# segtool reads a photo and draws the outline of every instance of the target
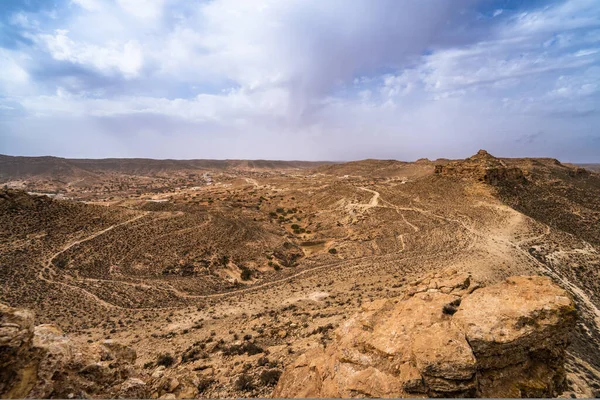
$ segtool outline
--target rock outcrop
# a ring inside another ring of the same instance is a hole
[[[303,354],[285,370],[274,392],[274,397],[442,397],[465,396],[498,397],[550,397],[562,392],[565,381],[564,361],[569,331],[574,327],[576,314],[573,301],[567,292],[556,285],[547,277],[514,277],[495,285],[479,289],[466,274],[451,272],[444,274],[436,274],[413,283],[411,289],[401,298],[376,301],[364,306],[362,311],[337,329],[335,341],[325,349],[316,349]]]
[[[34,316],[29,310],[12,308],[0,303],[0,398],[84,398],[96,396],[106,397],[137,398],[146,397],[145,384],[135,377],[134,363],[136,358],[136,352],[132,349],[109,340],[84,346],[76,345],[56,326],[47,324],[34,326]]]
[[[436,165],[434,173],[444,176],[457,176],[473,178],[492,185],[496,185],[503,182],[526,182],[523,171],[519,168],[515,167],[509,167],[501,160],[494,157],[484,150],[479,150],[477,154],[464,160],[453,161],[445,165]]]

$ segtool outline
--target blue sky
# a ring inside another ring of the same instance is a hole
[[[576,162],[600,162],[600,3],[596,0],[547,1],[501,0],[211,0],[3,0],[0,4],[0,153],[18,155],[53,155],[69,157],[238,158],[329,160],[384,158],[412,160],[422,157],[467,157],[482,148],[502,157],[545,156]]]

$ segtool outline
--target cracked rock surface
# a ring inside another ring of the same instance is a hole
[[[381,300],[365,305],[362,311],[337,328],[335,341],[324,349],[315,349],[304,354],[285,370],[274,392],[274,397],[440,397],[466,396],[489,397],[553,397],[561,393],[565,384],[565,351],[569,342],[569,331],[574,327],[576,319],[575,305],[569,294],[546,277],[532,276],[516,276],[491,286],[480,288],[473,284],[467,274],[446,271],[432,275],[413,283],[413,288],[400,298]]]

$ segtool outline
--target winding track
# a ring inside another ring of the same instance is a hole
[[[372,255],[371,255],[324,264],[305,269],[299,272],[289,276],[257,285],[233,291],[203,295],[191,295],[180,291],[174,288],[162,289],[159,290],[172,291],[177,297],[192,299],[204,299],[217,298],[237,295],[280,284],[291,281],[296,278],[304,275],[328,268],[329,269],[343,266],[348,263],[359,263],[367,259],[373,259]],[[64,252],[77,245],[93,239],[116,228],[133,222],[149,214],[148,211],[129,220],[111,226],[95,233],[85,238],[69,243],[51,256],[40,271],[39,278],[51,284],[56,284],[80,291],[97,302],[104,307],[131,310],[139,310],[154,309],[153,307],[145,308],[131,308],[118,306],[101,299],[96,295],[81,287],[61,282],[54,281],[43,276],[43,272],[46,268],[51,269],[53,260]],[[360,189],[373,193],[373,196],[368,204],[364,205],[366,209],[378,207],[382,207],[379,203],[380,195],[377,191],[365,188]],[[432,213],[428,211],[415,208],[399,208],[397,209],[402,209],[419,212],[437,217],[443,219],[448,219]],[[123,283],[132,286],[142,286],[135,283],[109,280],[113,282]],[[83,279],[98,282],[104,280],[89,278]],[[400,262],[414,257],[407,257],[396,260]],[[398,255],[395,253],[390,253],[379,257]],[[404,240],[402,237],[403,247],[398,253],[404,251]],[[360,264],[348,268],[356,268],[361,266]],[[163,309],[178,308],[180,307],[166,307]],[[410,224],[415,229],[414,225]]]
[[[284,283],[304,275],[328,268],[340,267],[347,263],[359,263],[367,258],[372,259],[372,255],[325,264],[305,269],[295,274],[276,280],[234,291],[204,295],[191,295],[180,291],[174,288],[162,289],[170,291],[179,297],[193,299],[206,299],[233,296]],[[80,287],[62,282],[54,281],[43,276],[44,269],[52,269],[52,262],[62,253],[77,245],[93,239],[118,227],[129,224],[149,214],[149,211],[121,223],[113,225],[97,232],[85,238],[71,242],[63,247],[49,258],[39,273],[39,278],[50,284],[58,284],[80,291],[104,307],[121,309],[134,310],[155,309],[153,308],[131,308],[118,306],[101,299],[96,295]],[[584,292],[565,278],[557,274],[519,246],[524,242],[543,237],[549,233],[550,228],[546,225],[546,231],[541,235],[516,243],[499,237],[495,239],[523,254],[544,272],[559,281],[581,300],[594,315],[596,326],[600,328],[600,311]],[[473,239],[480,237],[485,238],[487,235],[466,224],[463,220],[451,218],[436,214],[431,211],[414,207],[400,207],[388,201],[381,199],[382,202],[387,204],[401,215],[405,222],[416,232],[420,229],[407,221],[401,211],[411,211],[420,213],[426,216],[440,219],[459,224],[472,235]],[[360,187],[359,189],[373,193],[372,197],[368,204],[361,205],[366,209],[378,207],[386,207],[379,204],[380,198],[380,193],[371,189]],[[407,257],[396,260],[400,262],[414,257]],[[358,264],[349,268],[356,268],[362,265]],[[134,283],[120,282],[132,285],[140,285]],[[404,240],[402,236],[403,248],[400,252],[404,251]],[[396,255],[392,253],[383,256]]]
[[[50,257],[40,270],[38,274],[38,278],[50,284],[56,284],[80,291],[97,302],[101,305],[108,308],[121,308],[99,298],[99,297],[88,291],[80,287],[62,282],[59,282],[46,278],[43,273],[45,269],[52,270],[52,262],[61,254],[73,247],[77,245],[93,239],[113,229],[133,222],[147,215],[150,212],[145,212],[133,218],[118,224],[112,225],[89,236],[82,239],[71,242],[64,246],[57,252],[50,256]]]

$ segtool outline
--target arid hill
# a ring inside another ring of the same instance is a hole
[[[600,174],[552,159],[498,158],[483,151],[465,160],[422,160],[412,163],[371,160],[332,165],[268,162],[218,162],[208,169],[198,166],[212,161],[180,161],[158,160],[77,160],[5,157],[11,164],[0,195],[0,302],[35,312],[35,325],[52,324],[77,348],[109,342],[135,350],[132,379],[141,379],[148,396],[249,397],[271,396],[282,372],[308,352],[329,353],[338,347],[335,331],[372,302],[403,299],[416,287],[411,283],[450,269],[487,289],[517,275],[540,277],[567,292],[578,310],[578,320],[571,327],[564,360],[564,374],[554,365],[562,384],[542,390],[544,394],[592,398],[600,392]],[[102,384],[86,393],[89,397],[118,396],[122,389]],[[73,366],[67,374],[78,382],[90,382]],[[69,396],[68,386],[58,392],[42,396]],[[439,391],[430,385],[427,394],[434,395]],[[424,383],[428,372],[419,369]],[[525,389],[514,396],[534,393]],[[127,383],[139,389],[137,380]]]
[[[577,164],[577,166],[594,172],[600,172],[600,164],[596,163],[592,164]]]
[[[427,175],[431,173],[433,169],[433,163],[427,159],[423,159],[413,163],[391,160],[379,160],[367,159],[369,160],[356,161],[337,164],[320,166],[315,170],[319,173],[340,176],[361,176],[375,178],[414,178]]]
[[[107,173],[117,173],[133,175],[155,175],[166,174],[178,171],[211,170],[246,169],[250,170],[293,169],[313,168],[331,162],[285,161],[261,160],[163,160],[136,158],[119,159],[115,158],[101,159],[68,159],[57,157],[28,157],[0,155],[0,181],[13,180],[42,176],[54,178],[59,176],[68,179],[76,179],[90,174]]]

